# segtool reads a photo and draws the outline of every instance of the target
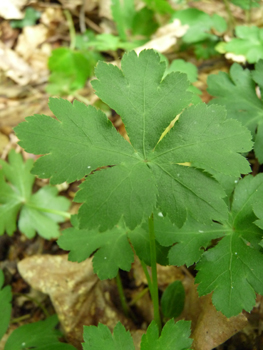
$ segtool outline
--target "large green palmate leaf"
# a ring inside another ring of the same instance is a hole
[[[250,175],[239,181],[235,189],[228,219],[221,224],[215,223],[208,225],[201,224],[189,218],[183,227],[179,229],[165,218],[155,218],[156,239],[166,247],[176,243],[169,251],[169,263],[180,266],[184,264],[190,265],[198,261],[196,283],[199,283],[198,290],[200,296],[213,292],[212,300],[217,310],[229,317],[236,315],[244,309],[249,312],[255,304],[256,293],[263,295],[263,256],[260,246],[262,238],[262,221],[257,220],[258,227],[253,223],[257,219],[254,212],[262,218],[263,198],[263,173],[254,177]],[[217,245],[204,252],[204,248],[208,247],[212,239],[223,237]]]
[[[42,188],[37,192],[32,195],[32,189],[35,178],[30,172],[34,161],[30,159],[24,162],[21,155],[11,150],[8,157],[9,163],[0,159],[0,165],[3,169],[0,169],[0,236],[5,232],[9,235],[13,234],[17,226],[17,217],[20,210],[18,225],[21,232],[25,234],[29,239],[35,236],[36,231],[43,237],[47,239],[58,237],[60,233],[58,223],[63,222],[64,218],[59,211],[67,211],[70,205],[70,201],[64,197],[57,197],[58,191],[55,187],[46,186]],[[49,212],[53,210],[56,214]]]
[[[11,303],[12,297],[11,287],[6,285],[3,289],[4,279],[4,275],[2,270],[0,270],[0,310],[1,314],[0,325],[0,341],[8,328],[10,322],[12,307]]]
[[[126,225],[132,230],[151,214],[156,206],[180,226],[184,223],[188,212],[199,221],[207,222],[212,219],[221,221],[227,214],[227,208],[223,200],[224,192],[219,184],[208,174],[216,172],[236,176],[251,171],[248,162],[238,153],[249,151],[252,146],[249,131],[234,120],[227,120],[224,109],[219,106],[207,107],[204,103],[188,108],[182,113],[172,129],[161,140],[161,136],[173,119],[187,107],[191,99],[191,93],[186,91],[189,85],[184,74],[172,72],[162,79],[166,67],[164,62],[160,62],[159,55],[152,50],[144,50],[138,57],[134,51],[125,54],[122,60],[122,71],[115,66],[100,62],[96,69],[97,80],[91,82],[98,96],[121,116],[124,122],[131,144],[124,140],[116,131],[103,113],[76,101],[72,105],[67,101],[59,99],[51,99],[50,106],[57,119],[41,115],[29,117],[15,129],[21,144],[28,152],[46,155],[37,160],[32,172],[43,178],[51,177],[51,183],[70,182],[90,174],[82,184],[75,200],[82,203],[78,216],[81,228],[98,228],[102,231],[112,228],[123,217]],[[104,168],[94,173],[100,166]]]
[[[263,68],[262,61],[259,61],[256,66],[254,71],[252,73],[247,69],[243,70],[241,66],[236,63],[232,65],[229,74],[222,72],[217,75],[210,75],[208,78],[208,92],[217,98],[211,100],[209,104],[219,104],[225,106],[227,110],[229,118],[234,118],[240,121],[244,126],[248,127],[252,134],[255,135],[255,153],[261,164],[263,161],[263,147],[262,143],[263,135],[263,103],[257,96],[255,89],[255,82],[258,83],[262,90],[263,83],[262,85]],[[256,128],[258,133],[255,134]]]

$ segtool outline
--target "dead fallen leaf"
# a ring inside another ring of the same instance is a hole
[[[173,22],[163,26],[158,29],[156,33],[152,36],[152,40],[151,40],[144,45],[135,49],[135,50],[137,54],[141,52],[142,50],[147,49],[154,49],[162,53],[163,53],[167,51],[173,46],[177,43],[177,38],[179,38],[183,36],[186,32],[189,27],[188,25],[182,25],[180,21],[176,18]]]
[[[22,19],[24,16],[23,11],[22,13],[21,8],[25,6],[27,4],[28,0],[10,0],[6,1],[1,1],[0,4],[0,17],[2,17],[5,19]]]
[[[40,25],[31,26],[27,26],[23,28],[22,32],[19,36],[17,45],[16,46],[15,51],[23,58],[27,61],[29,57],[31,57],[40,44],[44,43],[46,41],[48,32],[48,28],[43,24],[38,24]]]
[[[192,336],[194,340],[192,346],[193,350],[211,350],[216,347],[223,343],[232,336],[238,332],[242,329],[247,325],[247,318],[242,314],[229,318],[229,319],[220,312],[217,311],[213,305],[211,295],[209,295],[200,298],[202,311],[200,313],[198,318],[196,322],[196,326],[193,331]]]
[[[136,329],[131,320],[127,319],[116,307],[111,300],[111,296],[116,286],[108,281],[100,281],[97,276],[93,273],[92,260],[88,259],[81,263],[75,263],[67,261],[67,255],[60,256],[44,255],[36,255],[22,260],[18,265],[18,269],[22,277],[35,289],[49,295],[66,335],[68,341],[79,349],[82,349],[81,344],[82,341],[83,325],[96,325],[100,322],[108,326],[111,331],[119,320],[129,329]]]

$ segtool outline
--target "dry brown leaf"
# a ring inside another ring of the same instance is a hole
[[[177,38],[179,38],[183,36],[186,32],[189,27],[188,25],[182,25],[180,21],[176,18],[173,22],[159,28],[152,38],[152,40],[148,42],[144,45],[135,49],[136,53],[140,53],[142,50],[147,49],[154,49],[162,53],[166,52],[167,51],[173,46],[177,43]]]
[[[17,83],[21,85],[27,85],[30,81],[34,81],[37,77],[37,75],[29,65],[14,51],[8,48],[2,43],[0,41],[0,69],[5,72],[5,75],[10,78]]]
[[[16,46],[15,51],[23,58],[27,61],[34,53],[40,44],[44,43],[46,41],[47,37],[48,31],[47,27],[43,24],[39,24],[39,25],[32,26],[28,26],[24,27],[22,32],[19,36],[17,45]]]
[[[75,7],[82,5],[82,0],[59,0],[59,1],[65,9],[74,10],[77,8]]]
[[[49,295],[65,333],[69,342],[80,349],[82,340],[83,325],[99,324],[98,322],[106,324],[112,331],[119,319],[128,329],[135,329],[133,323],[124,316],[113,304],[111,300],[111,292],[114,287],[109,281],[99,281],[98,277],[93,273],[92,262],[90,258],[81,263],[75,263],[67,261],[67,255],[60,256],[44,255],[35,255],[19,262],[18,269],[22,277],[35,289]]]
[[[0,3],[0,17],[2,17],[5,19],[22,19],[24,16],[23,12],[20,11],[22,7],[23,7],[27,4],[28,0],[1,0]]]
[[[216,347],[223,343],[232,336],[238,332],[242,329],[247,325],[247,319],[242,313],[237,316],[229,318],[229,319],[220,312],[217,311],[213,305],[211,295],[208,295],[200,298],[202,310],[196,322],[196,326],[193,331],[192,336],[194,339],[192,346],[193,350],[211,350]]]

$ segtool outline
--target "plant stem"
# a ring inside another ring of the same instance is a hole
[[[161,321],[159,307],[158,283],[157,276],[157,271],[156,250],[156,245],[155,241],[154,224],[153,215],[150,216],[148,221],[149,223],[150,249],[151,260],[152,280],[152,285],[150,290],[153,303],[154,311],[154,319],[158,326],[160,333],[162,328]]]
[[[149,288],[145,288],[135,296],[131,301],[130,303],[129,301],[129,306],[131,306],[135,305],[137,301],[141,299],[149,290]]]
[[[232,34],[233,29],[235,26],[235,20],[231,11],[228,0],[223,0],[225,5],[225,9],[226,9],[228,15],[229,29],[231,32]]]
[[[13,294],[13,295],[22,296],[28,299],[34,303],[42,310],[46,317],[49,317],[50,315],[46,308],[39,302],[36,299],[29,296],[25,294],[16,292],[14,293]],[[16,318],[15,320],[17,320]],[[14,320],[13,321],[14,323]]]
[[[126,317],[129,317],[129,309],[125,296],[122,283],[119,272],[118,270],[118,273],[116,277],[116,282],[119,294],[122,307],[124,313]]]
[[[63,211],[52,209],[39,207],[34,205],[30,203],[26,203],[26,206],[40,211],[49,213],[61,216],[65,218],[71,219],[69,218],[71,218],[71,214]]]
[[[73,50],[75,49],[76,37],[74,25],[71,14],[70,13],[68,10],[64,10],[64,13],[68,23],[70,35],[70,49]]]
[[[147,265],[141,260],[140,261],[145,274],[147,281],[150,292],[152,295],[152,282],[151,278],[147,269]]]
[[[85,97],[76,92],[74,92],[73,96],[79,100],[80,101],[86,104],[86,105],[90,105],[90,101]]]

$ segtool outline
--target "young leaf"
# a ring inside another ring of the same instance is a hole
[[[259,28],[255,26],[236,26],[235,31],[236,38],[234,38],[228,42],[221,42],[216,46],[216,50],[222,53],[232,53],[236,55],[242,55],[246,58],[249,63],[256,63],[258,60],[263,58],[263,28]]]
[[[79,179],[100,167],[110,166],[87,177],[76,197],[76,202],[84,202],[79,211],[80,228],[92,229],[99,227],[101,231],[112,228],[123,217],[128,228],[133,229],[151,214],[156,206],[180,226],[184,223],[188,211],[195,219],[206,222],[223,219],[227,213],[225,202],[221,199],[224,195],[222,188],[207,172],[217,172],[236,176],[251,171],[248,162],[237,152],[246,152],[252,148],[249,131],[234,120],[226,120],[225,111],[219,106],[206,107],[204,103],[189,108],[182,113],[172,129],[162,138],[162,134],[176,116],[187,106],[191,99],[191,94],[186,91],[188,84],[185,74],[172,73],[162,79],[166,66],[153,50],[144,50],[138,56],[133,52],[125,54],[122,60],[122,71],[115,66],[100,62],[96,69],[97,80],[93,81],[93,85],[99,97],[120,115],[124,121],[131,144],[124,140],[116,131],[103,113],[75,101],[72,106],[68,101],[51,99],[50,106],[58,120],[45,116],[32,116],[15,128],[21,144],[28,152],[46,155],[37,160],[33,172],[43,178],[51,176],[51,184]]]
[[[134,261],[134,255],[131,247],[128,241],[127,230],[124,225],[121,223],[112,229],[105,232],[106,233],[101,233],[95,230],[89,230],[85,229],[79,230],[75,224],[75,227],[64,230],[62,236],[58,239],[58,243],[61,248],[65,250],[70,250],[69,256],[69,260],[80,262],[86,260],[94,251],[93,263],[94,271],[101,280],[115,278],[119,269],[130,271],[132,262]]]
[[[169,13],[173,13],[174,11],[169,3],[165,0],[143,0],[143,1],[149,8],[155,12],[163,14]]]
[[[221,33],[227,29],[227,25],[225,20],[221,17],[219,15],[215,14],[211,16],[204,12],[194,8],[191,8],[183,10],[177,11],[173,14],[172,19],[179,19],[183,25],[189,25],[189,28],[186,33],[183,37],[183,41],[186,43],[195,43],[209,39],[213,39],[215,37],[213,34],[209,33],[213,27],[214,28]]]
[[[252,76],[248,69],[243,70],[241,66],[236,63],[231,66],[229,74],[221,72],[217,75],[210,75],[208,78],[208,92],[217,98],[211,100],[209,104],[219,104],[225,106],[227,110],[229,118],[234,118],[238,120],[251,131],[252,135],[255,135],[255,131],[257,128],[257,133],[255,137],[255,153],[260,163],[263,163],[263,147],[262,143],[263,129],[262,120],[263,122],[263,104],[256,94],[254,81],[258,81],[263,73],[263,65],[257,64]]]
[[[47,186],[41,189],[36,193],[32,195],[32,189],[35,178],[30,172],[33,164],[33,160],[28,160],[24,163],[21,155],[11,150],[8,157],[9,163],[0,160],[0,164],[3,168],[0,171],[0,236],[6,231],[11,236],[16,229],[16,221],[19,210],[21,210],[18,222],[18,226],[21,232],[25,234],[28,238],[34,237],[36,231],[42,236],[47,239],[54,238],[59,236],[59,228],[58,223],[65,221],[63,216],[59,215],[59,211],[67,211],[70,205],[70,201],[64,197],[57,197],[58,189]],[[53,209],[55,214],[51,213]],[[5,179],[10,182],[8,184]]]
[[[5,345],[4,350],[18,350],[25,349],[48,350],[76,350],[76,348],[69,344],[61,343],[57,339],[62,336],[58,330],[54,329],[58,322],[58,317],[55,315],[46,319],[46,320],[24,325],[14,330],[8,339]]]
[[[11,303],[12,298],[11,287],[7,286],[3,288],[4,280],[4,275],[2,270],[0,270],[0,312],[1,316],[0,323],[0,341],[2,337],[3,337],[7,330],[10,322],[12,308]]]
[[[164,316],[168,318],[177,317],[180,315],[184,308],[185,294],[184,286],[183,285],[181,281],[175,281],[172,283],[167,287],[162,295],[161,302],[161,309]]]
[[[178,321],[176,324],[172,318],[164,326],[162,330],[161,336],[159,338],[159,332],[157,324],[153,321],[147,329],[147,333],[142,336],[141,345],[141,350],[184,350],[188,349],[191,345],[192,341],[189,337],[191,333],[190,326],[192,322],[186,321]]]
[[[11,20],[10,22],[10,26],[13,28],[22,28],[27,26],[31,26],[35,25],[37,20],[41,17],[41,12],[38,11],[31,7],[27,7],[25,11],[25,15],[23,19],[19,20]]]
[[[117,0],[111,0],[111,7],[112,15],[117,27],[119,35],[121,39],[121,40],[126,41],[127,39],[127,35],[126,30],[131,28],[132,24],[133,18],[135,15],[135,11],[134,0],[127,0],[123,1]]]
[[[112,335],[108,327],[100,323],[97,327],[93,326],[84,326],[84,334],[83,332],[84,344],[82,342],[83,350],[92,350],[90,349],[99,350],[130,350],[135,350],[132,338],[130,333],[126,331],[123,325],[119,321],[114,329],[114,330]]]
[[[82,88],[85,84],[88,77],[91,76],[94,67],[98,59],[95,54],[89,52],[83,53],[79,51],[74,51],[69,48],[61,47],[53,50],[48,62],[48,65],[51,72],[49,79],[49,83],[47,87],[47,91],[51,94],[68,94]]]

